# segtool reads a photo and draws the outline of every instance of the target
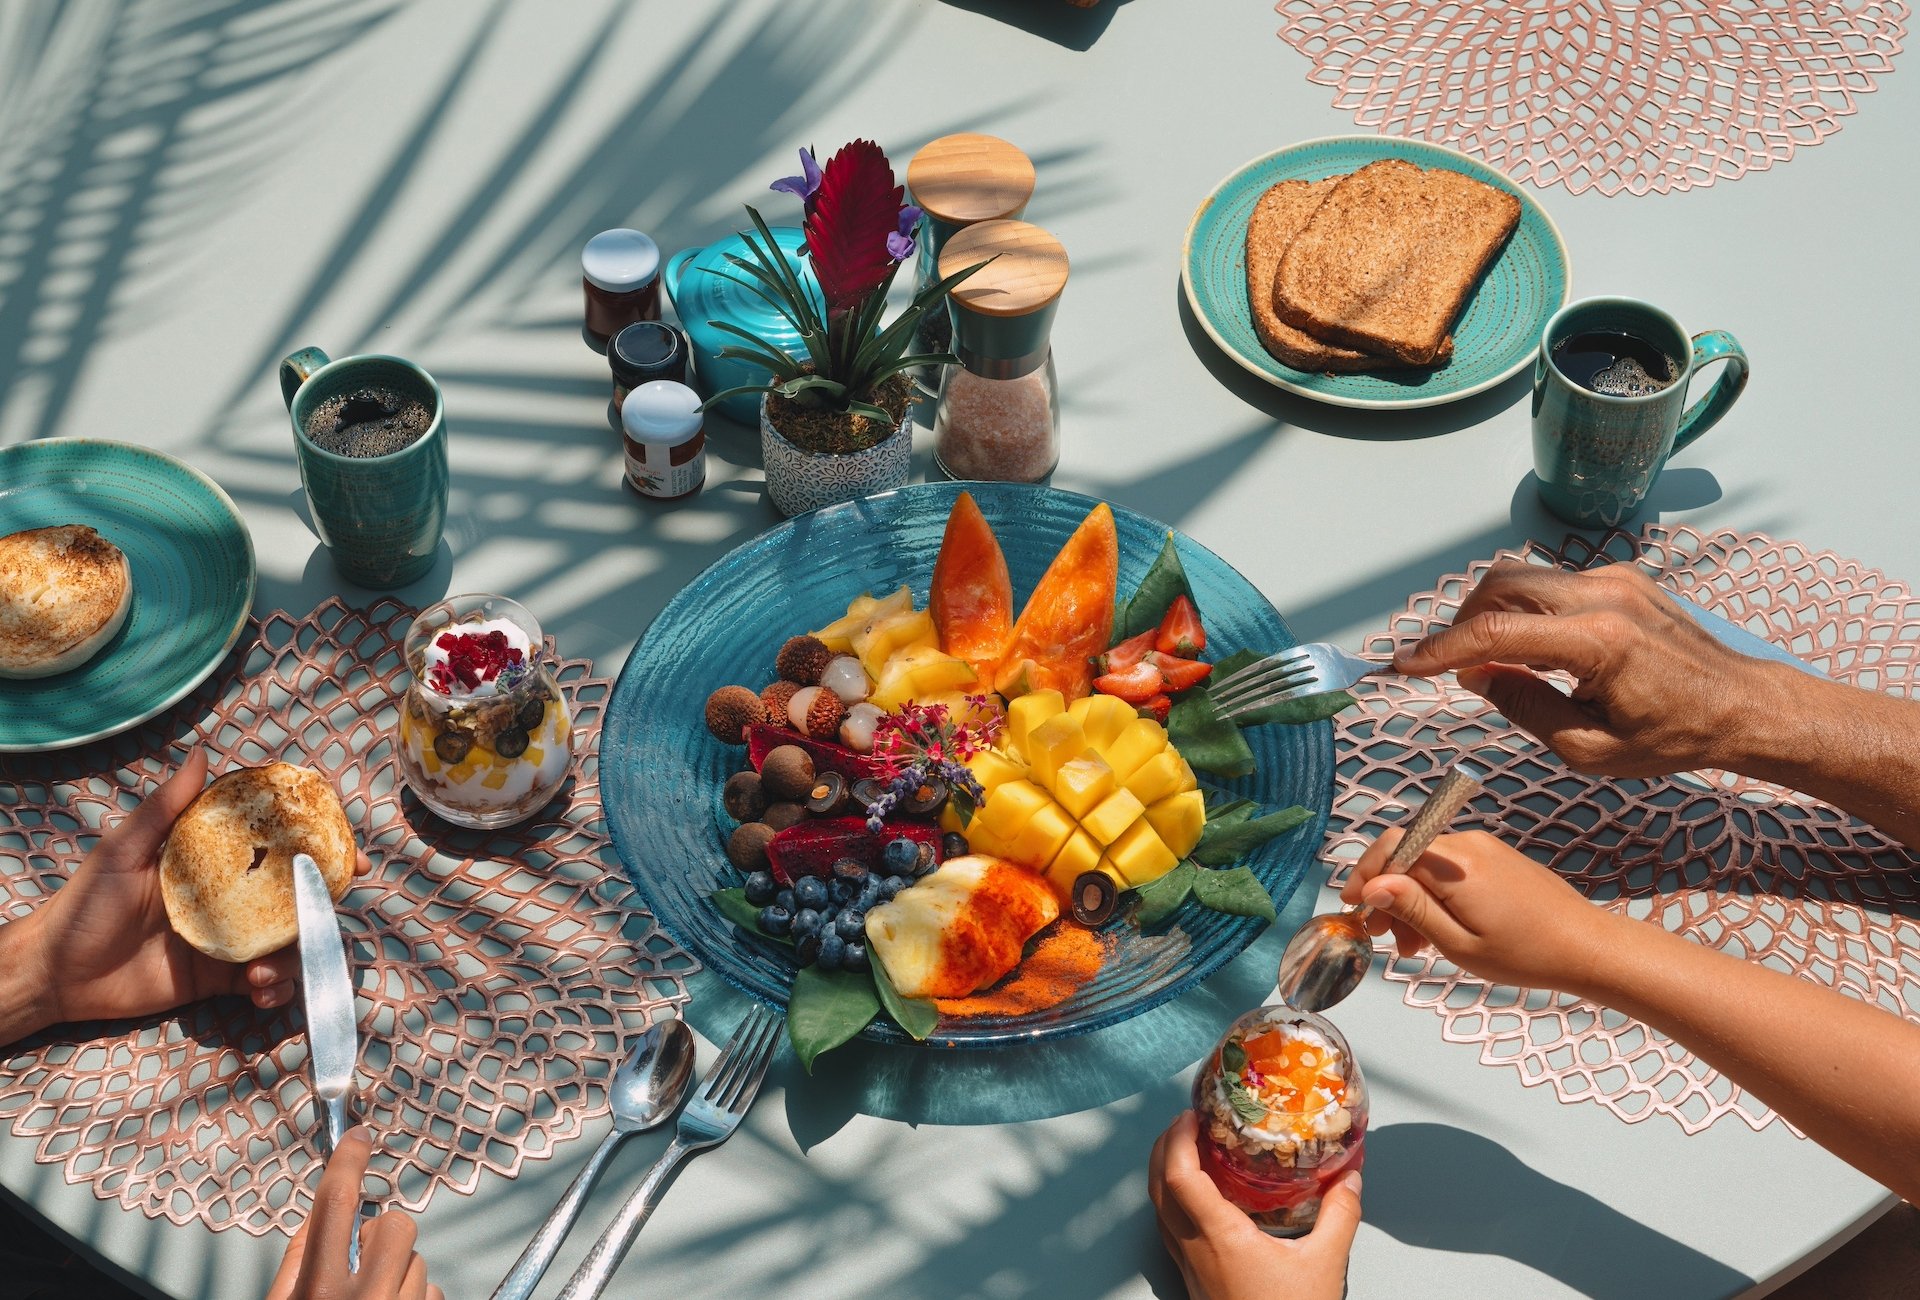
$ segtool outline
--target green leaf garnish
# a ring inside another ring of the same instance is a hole
[[[1238,1076],[1245,1070],[1248,1058],[1244,1045],[1237,1040],[1227,1042],[1221,1049],[1222,1066],[1227,1073]]]
[[[796,973],[787,1010],[787,1033],[802,1066],[810,1074],[815,1059],[858,1035],[882,1008],[874,980],[869,974],[842,971],[822,972],[815,966],[805,966]]]
[[[1268,1109],[1264,1106],[1242,1085],[1235,1083],[1228,1086],[1228,1101],[1240,1119],[1246,1124],[1257,1125],[1268,1117]]]
[[[1254,756],[1238,726],[1220,716],[1204,686],[1191,689],[1173,704],[1167,726],[1169,739],[1191,768],[1227,778],[1237,778],[1253,773],[1255,766]]]
[[[1193,880],[1200,870],[1189,860],[1182,859],[1172,870],[1137,890],[1137,903],[1133,913],[1134,922],[1143,928],[1156,924],[1172,914],[1187,898],[1193,887]]]
[[[792,938],[768,934],[759,925],[758,917],[760,909],[745,900],[744,889],[733,888],[715,891],[710,896],[712,903],[725,918],[752,934],[789,947],[793,946]]]
[[[937,1026],[940,1011],[930,999],[904,998],[891,981],[877,952],[869,947],[869,957],[873,978],[882,1006],[901,1028],[917,1041],[924,1041]]]
[[[1116,643],[1158,627],[1175,598],[1184,594],[1191,598],[1191,590],[1175,547],[1174,534],[1169,530],[1160,552],[1127,605],[1114,638]]]
[[[1251,869],[1244,866],[1228,870],[1202,869],[1196,870],[1192,883],[1192,893],[1197,902],[1214,911],[1260,919],[1272,923],[1277,914],[1270,895]]]
[[[1235,861],[1280,835],[1310,820],[1313,814],[1305,807],[1294,806],[1259,817],[1240,816],[1208,820],[1192,855],[1197,862],[1209,866],[1219,866]]]

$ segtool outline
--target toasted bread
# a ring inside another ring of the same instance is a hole
[[[159,865],[163,900],[171,926],[192,946],[222,961],[244,962],[292,944],[298,935],[291,866],[293,855],[302,851],[314,858],[333,898],[342,898],[352,882],[357,854],[353,834],[336,793],[323,777],[309,769],[279,762],[225,773],[202,791],[176,821],[163,848]]]
[[[37,678],[71,670],[83,664],[109,642],[120,629],[131,606],[132,582],[126,555],[90,526],[64,525],[17,532],[0,538],[0,678]]]
[[[1282,321],[1275,310],[1274,293],[1276,273],[1287,248],[1342,177],[1337,176],[1317,181],[1288,180],[1277,183],[1261,196],[1249,221],[1245,256],[1249,305],[1255,329],[1268,353],[1289,366],[1304,371],[1350,372],[1376,369],[1396,363],[1371,353],[1331,345]]]
[[[1286,323],[1326,340],[1392,357],[1411,366],[1434,362],[1461,307],[1518,222],[1520,206],[1517,196],[1446,169],[1425,170],[1401,159],[1387,159],[1361,168],[1334,187],[1284,253],[1275,281],[1276,312]]]

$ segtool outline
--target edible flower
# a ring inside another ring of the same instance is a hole
[[[789,193],[804,201],[810,201],[819,189],[822,182],[823,171],[810,148],[801,148],[799,154],[802,170],[801,175],[782,178],[772,183],[769,188],[774,191]]]
[[[947,785],[950,797],[967,809],[985,797],[983,788],[966,764],[970,758],[991,748],[1001,729],[1002,718],[988,711],[989,700],[984,694],[965,697],[970,711],[984,719],[978,723],[957,724],[945,704],[923,705],[909,701],[899,711],[882,717],[875,726],[872,757],[888,787],[868,808],[867,828],[874,834],[881,834],[885,819],[901,800],[935,779]]]
[[[910,204],[901,208],[896,232],[888,235],[886,243],[889,254],[898,262],[903,262],[913,256],[917,246],[914,236],[922,216],[922,210]]]

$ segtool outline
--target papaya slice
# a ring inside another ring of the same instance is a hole
[[[1067,702],[1089,695],[1094,675],[1092,659],[1106,649],[1112,630],[1117,580],[1118,551],[1116,527],[1110,508],[1102,502],[1085,518],[1048,567],[1015,624],[993,680],[997,691],[1010,697],[1041,689],[1058,690]]]
[[[981,680],[989,682],[1011,632],[1013,598],[1007,563],[990,525],[970,494],[962,491],[953,503],[933,573],[929,608],[942,651],[967,662]]]

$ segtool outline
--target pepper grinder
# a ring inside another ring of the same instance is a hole
[[[1040,227],[1022,221],[998,220],[971,225],[952,236],[941,253],[938,267],[943,278],[984,262],[988,264],[954,288],[951,297],[955,352],[962,364],[945,368],[934,423],[936,461],[950,478],[1037,483],[1050,475],[1059,458],[1059,404],[1050,330],[1070,269],[1061,241]]]

